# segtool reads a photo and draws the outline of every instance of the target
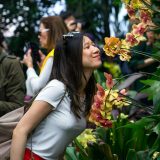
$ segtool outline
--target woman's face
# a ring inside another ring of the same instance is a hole
[[[83,52],[82,59],[83,67],[86,69],[90,69],[92,70],[97,68],[102,64],[100,55],[100,51],[96,46],[88,37],[84,36],[83,39]]]
[[[48,33],[49,29],[45,28],[45,26],[41,23],[40,25],[38,39],[39,37],[39,41],[42,48],[46,48],[47,50],[48,45],[47,47],[48,37]]]

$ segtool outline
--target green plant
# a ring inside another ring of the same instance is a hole
[[[102,85],[98,87],[99,94],[101,98],[98,99],[98,111],[92,108],[92,112],[96,113],[93,117],[92,122],[96,122],[97,126],[90,131],[91,135],[96,138],[96,141],[86,140],[85,147],[82,142],[83,138],[81,137],[82,141],[78,138],[74,141],[73,146],[76,152],[75,152],[77,160],[160,160],[160,98],[159,94],[160,90],[160,71],[159,67],[155,73],[142,73],[151,76],[147,79],[142,81],[144,88],[141,92],[143,93],[147,93],[150,100],[153,100],[153,107],[151,108],[148,105],[146,109],[150,109],[154,110],[152,114],[148,116],[142,117],[138,120],[132,120],[130,116],[119,113],[116,117],[112,112],[114,108],[112,103],[118,96],[112,97],[116,98],[106,102],[110,103],[103,103],[101,102],[109,99],[110,93],[112,94],[113,88],[108,88],[107,95],[105,89],[105,96],[102,88],[105,88],[105,83],[102,75],[96,77],[98,81]],[[159,60],[160,50],[159,52],[160,46],[159,48],[160,40],[158,39],[160,32],[160,25],[159,21],[160,13],[160,4],[158,0],[122,0],[128,6],[129,16],[133,18],[135,16],[140,15],[143,17],[140,17],[142,21],[147,19],[149,23],[147,23],[147,29],[153,29],[157,36],[156,42],[154,44],[154,54],[152,58]],[[137,45],[139,40],[134,37],[132,33],[138,31],[134,29],[140,29],[144,33],[146,30],[143,25],[138,25],[133,28],[131,33],[125,38],[126,43],[117,38],[106,38],[107,44],[105,48],[103,48],[107,51],[107,55],[115,56],[115,55],[119,54],[122,60],[128,60],[132,57],[129,53],[132,49],[133,46]],[[123,101],[126,102],[130,101],[139,109],[144,107],[133,99],[124,95],[120,95],[124,97]],[[110,108],[110,116],[106,116],[109,112],[103,108],[107,104]],[[148,56],[146,53],[140,52],[136,54],[142,54]],[[126,51],[122,50],[125,45],[125,50]],[[140,10],[146,11],[146,14],[145,13]],[[145,19],[142,15],[146,15]],[[120,90],[116,93],[120,94]],[[122,111],[121,108],[117,111]],[[127,42],[129,45],[129,47],[127,47]],[[113,83],[109,80],[110,84]],[[103,110],[105,114],[102,112]]]

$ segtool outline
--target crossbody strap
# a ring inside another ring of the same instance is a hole
[[[57,107],[59,107],[59,106],[63,100],[66,94],[67,90],[65,88],[65,92],[58,104]]]

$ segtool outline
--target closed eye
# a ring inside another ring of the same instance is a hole
[[[96,46],[95,43],[92,43],[92,46]]]
[[[89,45],[85,45],[84,48],[85,49],[89,49],[90,46]]]

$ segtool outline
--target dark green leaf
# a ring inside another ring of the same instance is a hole
[[[137,160],[136,151],[134,149],[130,149],[128,152],[126,159],[127,160]]]

